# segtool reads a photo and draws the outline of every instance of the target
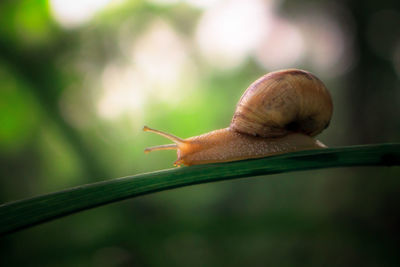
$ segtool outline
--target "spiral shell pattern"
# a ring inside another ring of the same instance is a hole
[[[289,69],[269,73],[263,76],[250,85],[242,96],[238,104],[230,125],[230,128],[238,132],[256,136],[267,137],[279,137],[284,136],[291,132],[302,133],[311,136],[315,136],[324,130],[329,125],[333,110],[333,103],[329,92],[323,83],[315,76],[309,72],[297,69]]]

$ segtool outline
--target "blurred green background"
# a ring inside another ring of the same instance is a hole
[[[2,0],[0,4],[0,204],[87,183],[172,167],[176,155],[172,150],[144,155],[144,147],[167,143],[162,137],[140,131],[144,124],[185,138],[228,126],[239,97],[250,83],[267,72],[283,68],[296,67],[310,70],[326,83],[333,97],[334,113],[330,127],[318,137],[329,146],[337,146],[400,141],[400,8],[397,0],[366,1],[192,0],[113,0],[48,0]],[[0,266],[332,266],[399,266],[400,222],[400,168],[367,167],[308,171],[193,186],[154,194],[90,210],[0,238]]]

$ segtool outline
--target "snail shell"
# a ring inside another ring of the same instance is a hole
[[[274,72],[264,75],[249,86],[241,98],[238,104],[231,123],[229,127],[238,132],[256,136],[267,137],[280,137],[292,132],[302,133],[311,136],[315,136],[328,127],[332,114],[333,106],[330,94],[322,82],[314,75],[306,71],[295,69],[288,69]]]

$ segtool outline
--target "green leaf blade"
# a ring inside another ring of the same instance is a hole
[[[287,172],[335,167],[358,166],[400,166],[400,144],[379,144],[375,145],[356,146],[305,151],[285,154],[259,159],[214,164],[200,165],[142,174],[80,186],[53,193],[0,205],[0,235],[6,234],[57,218],[95,207],[137,196],[184,186],[223,180],[274,174]]]

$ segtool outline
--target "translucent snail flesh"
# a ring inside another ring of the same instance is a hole
[[[173,165],[191,165],[221,162],[226,162],[247,159],[264,157],[277,154],[297,151],[324,148],[324,144],[312,138],[328,127],[332,115],[333,107],[331,96],[322,82],[315,76],[309,72],[297,69],[287,69],[266,74],[250,85],[241,97],[229,127],[186,139],[182,139],[172,135],[145,126],[142,130],[153,132],[170,139],[174,144],[156,146],[144,149],[146,153],[151,151],[177,149],[177,159]]]

